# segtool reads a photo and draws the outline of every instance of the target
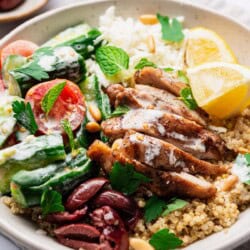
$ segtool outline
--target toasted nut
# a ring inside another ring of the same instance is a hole
[[[150,35],[147,40],[147,45],[150,53],[155,53],[155,41],[153,36],[151,35]]]
[[[235,175],[231,175],[229,176],[225,179],[223,184],[221,188],[222,191],[228,191],[232,189],[238,181],[238,177]]]
[[[148,14],[143,14],[145,15],[141,15],[139,18],[140,22],[146,25],[153,25],[157,23],[158,23],[158,19],[157,19],[156,15]]]
[[[120,148],[122,141],[122,139],[118,139],[114,141],[112,145],[112,150],[116,150]]]
[[[137,238],[130,238],[129,240],[130,246],[131,246],[133,250],[154,250],[154,249],[147,241]]]
[[[88,122],[86,125],[86,130],[91,133],[99,132],[101,129],[100,125],[96,122]]]
[[[242,147],[239,147],[238,150],[239,153],[243,154],[250,153],[250,150],[247,149]]]
[[[94,104],[90,104],[88,108],[91,115],[97,122],[101,120],[102,116],[101,118],[101,113],[98,107]]]

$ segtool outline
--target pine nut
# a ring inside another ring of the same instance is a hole
[[[235,175],[231,175],[229,176],[225,179],[221,189],[223,191],[228,191],[232,189],[238,181],[238,177]]]
[[[131,246],[133,250],[151,250],[155,249],[146,241],[138,238],[130,238],[129,240],[130,246]]]
[[[116,150],[119,149],[122,142],[122,139],[118,139],[114,141],[112,145],[112,150]]]
[[[155,41],[153,36],[151,35],[150,35],[147,40],[147,45],[150,53],[155,53]]]
[[[100,125],[96,122],[88,122],[86,125],[86,130],[91,133],[95,133],[100,131],[101,129]]]
[[[148,14],[143,14],[145,15],[141,15],[139,18],[140,22],[146,25],[153,25],[157,23],[158,23],[158,19],[157,19],[156,15]]]
[[[238,150],[239,153],[243,154],[250,153],[250,150],[247,149],[242,147],[239,147]]]
[[[91,115],[94,119],[94,120],[98,122],[99,121],[100,121],[102,117],[101,118],[101,113],[98,107],[94,104],[90,104],[88,108]]]

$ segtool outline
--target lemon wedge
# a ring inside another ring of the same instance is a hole
[[[237,63],[237,60],[228,44],[216,33],[214,31],[201,27],[190,29],[188,37],[186,48],[185,58],[187,67],[193,67],[205,63],[218,61],[232,63]]]
[[[230,117],[239,113],[250,104],[250,69],[244,66],[236,64],[221,62],[214,62],[212,63],[207,63],[202,65],[187,69],[187,75],[190,81],[190,85],[192,89],[193,95],[199,107],[203,108],[206,112],[212,116],[222,119]]]

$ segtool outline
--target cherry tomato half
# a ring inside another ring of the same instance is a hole
[[[29,41],[23,40],[17,40],[13,42],[12,42],[2,49],[1,54],[1,61],[0,66],[1,68],[3,64],[5,59],[10,55],[20,55],[26,57],[27,57],[31,56],[38,47],[35,43]]]
[[[30,103],[40,132],[45,134],[52,133],[65,133],[61,125],[61,120],[67,119],[69,122],[73,131],[77,129],[83,121],[85,114],[86,107],[85,106],[84,96],[78,86],[72,82],[64,79],[57,79],[50,81],[41,83],[33,87],[28,91],[26,95],[25,100]],[[45,114],[41,107],[42,100],[50,88],[59,83],[65,81],[66,81],[66,85],[58,97],[48,115]]]

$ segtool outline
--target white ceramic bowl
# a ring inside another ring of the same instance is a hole
[[[161,12],[160,13],[171,16],[177,16],[181,15],[185,16],[185,27],[203,26],[210,28],[222,35],[232,48],[238,58],[240,63],[250,65],[250,53],[249,49],[250,37],[250,30],[231,19],[209,10],[202,9],[195,6],[177,1],[151,0],[146,1],[144,0],[105,0],[89,1],[87,0],[80,4],[65,7],[45,13],[25,23],[14,30],[0,41],[0,49],[8,43],[17,39],[25,39],[30,40],[38,44],[41,44],[61,30],[67,27],[78,23],[84,20],[88,23],[94,26],[98,24],[98,17],[104,13],[105,9],[112,5],[117,6],[117,14],[126,17],[133,17],[137,18],[140,14]],[[20,245],[29,249],[52,250],[58,250],[69,249],[60,245],[51,238],[37,233],[37,227],[27,219],[11,214],[10,210],[0,202],[0,227],[1,231]],[[239,220],[230,228],[219,233],[214,234],[187,247],[188,250],[215,250],[220,249],[229,250],[241,244],[245,241],[250,238],[250,229],[249,225],[250,217],[250,208],[240,215]]]

